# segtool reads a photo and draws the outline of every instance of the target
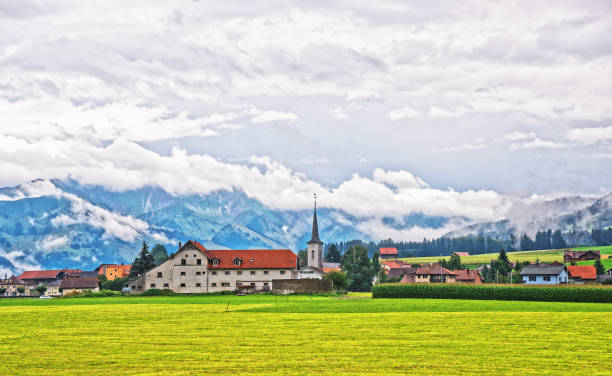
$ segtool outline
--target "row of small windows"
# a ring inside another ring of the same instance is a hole
[[[220,261],[218,258],[214,257],[211,259],[209,259],[209,263],[213,266],[219,266]],[[242,264],[242,259],[239,257],[237,257],[233,259],[233,264],[237,266],[243,265]],[[181,259],[181,265],[185,265],[187,264],[187,260],[185,259]],[[197,258],[196,262],[197,266],[202,264],[202,260]],[[248,261],[253,262],[255,262],[254,261],[253,257]],[[186,258],[190,255],[185,255]],[[197,257],[195,254],[192,256]]]
[[[195,276],[200,276],[206,273],[204,272],[199,271],[195,272]],[[157,272],[157,278],[163,278],[163,272]],[[181,277],[185,277],[187,272],[183,271],[179,273]],[[231,275],[231,271],[224,271],[224,275]],[[244,271],[236,271],[236,275],[242,275]],[[250,275],[256,275],[256,271],[249,271]],[[269,275],[269,271],[265,270],[263,272],[264,275]],[[213,275],[217,275],[217,271],[212,271],[211,274]],[[281,275],[284,275],[286,271],[282,270],[280,272]]]
[[[221,285],[223,287],[230,287],[230,283],[228,282],[222,282]],[[165,288],[169,288],[169,284],[164,282],[163,287]],[[151,288],[155,288],[156,284],[151,282],[150,287]],[[217,283],[211,283],[211,287],[217,287]],[[182,283],[181,282],[180,287],[186,287],[186,283]],[[197,283],[196,282],[195,287],[201,287],[201,283]],[[264,282],[263,285],[265,286],[269,286],[269,282]],[[253,282],[249,284],[252,286],[257,285]]]

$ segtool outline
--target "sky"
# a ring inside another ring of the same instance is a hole
[[[309,1],[45,1],[7,0],[0,2],[0,186],[13,186],[39,178],[70,178],[120,191],[155,184],[174,194],[208,193],[218,189],[238,189],[276,209],[303,209],[312,206],[312,192],[318,192],[322,206],[342,209],[352,214],[401,216],[413,212],[488,220],[503,217],[515,202],[567,195],[602,195],[612,191],[609,169],[612,156],[612,4],[608,1],[428,1]]]

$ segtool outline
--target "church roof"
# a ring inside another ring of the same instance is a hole
[[[307,243],[322,243],[319,237],[318,228],[317,218],[316,209],[316,203],[315,203],[312,228],[311,238],[309,242]]]

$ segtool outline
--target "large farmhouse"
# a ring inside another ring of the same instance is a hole
[[[196,241],[190,240],[179,249],[170,259],[158,266],[149,270],[127,284],[131,293],[140,293],[151,288],[168,289],[178,293],[203,293],[238,290],[244,288],[267,291],[271,289],[273,279],[292,279],[297,278],[298,270],[297,255],[288,249],[260,250],[209,250]]]

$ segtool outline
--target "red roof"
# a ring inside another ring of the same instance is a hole
[[[595,280],[597,279],[596,268],[592,265],[573,265],[567,266],[570,277],[577,277],[583,279],[588,279]]]
[[[445,268],[440,266],[439,264],[434,264],[428,267],[418,268],[416,274],[421,275],[438,275],[442,274],[447,275],[456,275],[456,273]]]
[[[18,278],[21,279],[56,279],[58,274],[61,270],[42,270],[38,271],[26,271],[21,274]]]
[[[453,270],[456,275],[456,280],[475,280],[480,278],[479,272],[475,270],[464,269],[462,270]]]
[[[384,266],[390,269],[399,269],[410,268],[411,265],[403,263],[404,262],[398,261],[391,261],[384,263]]]
[[[62,280],[60,285],[60,289],[94,289],[98,287],[98,278],[66,278]]]
[[[386,248],[380,248],[380,255],[398,255],[398,251],[397,248],[392,247],[388,247]]]
[[[208,268],[215,269],[251,269],[255,268],[264,269],[277,269],[296,268],[297,264],[297,255],[288,249],[264,249],[242,250],[208,250],[201,243],[194,241],[188,241],[185,245],[190,243],[206,255],[210,259],[215,258],[219,259],[217,267],[209,263]],[[237,258],[242,260],[241,265],[236,265],[233,261]]]
[[[57,279],[60,272],[64,272],[65,276],[79,277],[82,271],[78,269],[64,269],[60,270],[51,270],[29,271],[25,271],[17,278],[22,279]]]

